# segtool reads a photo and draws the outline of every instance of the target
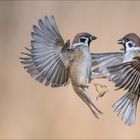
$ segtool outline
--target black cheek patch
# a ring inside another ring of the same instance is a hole
[[[81,37],[80,42],[85,42],[87,40],[83,38],[82,39]]]

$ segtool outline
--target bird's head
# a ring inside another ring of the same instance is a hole
[[[123,49],[126,53],[126,51],[135,49],[140,48],[140,40],[139,36],[134,33],[130,33],[128,34],[123,37],[123,38],[118,40],[118,44],[122,44],[124,47],[124,49]]]
[[[92,40],[94,40],[98,38],[88,33],[84,32],[83,32],[81,33],[76,34],[76,36],[75,36],[73,41],[72,46],[80,44],[84,44],[84,45],[89,47]]]

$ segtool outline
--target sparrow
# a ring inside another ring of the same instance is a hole
[[[103,78],[107,78],[115,83],[116,90],[122,89],[127,90],[127,93],[118,100],[113,106],[114,110],[121,118],[125,123],[126,124],[130,126],[135,124],[136,117],[137,105],[139,99],[140,93],[140,38],[134,33],[129,33],[122,38],[118,40],[118,44],[124,45],[123,46],[123,48],[121,52],[115,52],[92,54],[93,67],[93,71],[96,73],[97,77]]]
[[[134,33],[130,33],[126,35],[122,38],[123,39],[118,40],[118,43],[123,45],[125,54],[124,55],[123,62],[117,65],[112,66],[108,67],[108,68],[110,75],[110,80],[114,82],[117,89],[121,89],[122,88],[125,90],[127,90],[127,93],[122,96],[113,106],[114,109],[125,123],[125,124],[130,125],[134,125],[135,123],[136,117],[137,105],[139,100],[140,94],[140,40],[139,36]]]
[[[54,16],[49,17],[45,15],[44,20],[39,18],[38,25],[39,26],[33,25],[33,31],[31,34],[32,38],[31,43],[31,49],[27,48],[25,49],[29,52],[28,53],[22,52],[23,56],[25,57],[21,57],[22,61],[21,62],[24,66],[24,67],[27,71],[33,78],[41,83],[44,83],[45,86],[58,87],[66,86],[71,81],[73,88],[76,93],[85,103],[90,109],[96,118],[99,118],[97,114],[102,114],[102,113],[96,106],[92,101],[88,95],[88,89],[91,84],[94,77],[93,78],[92,69],[92,56],[90,50],[90,45],[92,41],[96,39],[96,37],[86,32],[77,33],[73,40],[71,46],[70,44],[70,40],[64,41],[57,27]]]

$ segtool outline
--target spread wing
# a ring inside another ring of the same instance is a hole
[[[105,75],[109,74],[109,72],[107,68],[108,67],[110,66],[119,64],[123,62],[124,54],[123,52],[115,52],[111,53],[93,53],[91,54],[92,58],[92,69],[94,73],[98,73],[100,77],[101,76],[107,76]]]
[[[131,93],[138,92],[140,89],[140,59],[136,59],[138,58],[134,59],[134,61],[133,61],[122,63],[121,64],[109,67],[108,68],[108,69],[111,74],[111,79],[114,83],[115,81],[115,86],[119,88],[117,89],[123,88],[128,90],[128,92],[133,92]]]
[[[71,55],[71,50],[69,49],[70,45],[70,43],[68,40],[65,45],[62,37],[61,36],[56,25],[55,20],[53,16],[52,15],[49,20],[48,16],[44,17],[44,21],[40,19],[38,23],[39,27],[38,27],[34,25],[33,28],[34,31],[31,33],[32,37],[31,45],[31,49],[25,48],[29,52],[27,53],[21,53],[25,55],[25,57],[19,59],[22,59],[21,63],[23,63],[24,67],[31,76],[41,83],[43,83],[46,85],[50,85],[53,87],[57,87],[68,84],[69,78],[69,73],[68,71],[69,63]]]

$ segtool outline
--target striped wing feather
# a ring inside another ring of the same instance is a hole
[[[40,19],[38,23],[38,27],[34,25],[33,28],[33,32],[31,33],[32,37],[31,45],[31,49],[25,48],[29,52],[27,53],[21,53],[25,55],[26,56],[20,59],[22,59],[21,63],[23,63],[24,67],[31,76],[41,83],[44,83],[46,86],[51,85],[51,87],[57,87],[65,85],[67,85],[69,81],[69,75],[68,70],[70,54],[71,54],[70,50],[68,51],[62,51],[65,46],[63,39],[60,34],[56,25],[54,17],[52,15],[50,19],[46,16],[45,18],[44,16],[44,21]]]
[[[111,74],[111,78],[109,79],[115,82],[115,86],[119,88],[116,89],[124,88],[125,90],[128,89],[128,92],[138,92],[140,89],[140,61],[134,60],[134,61],[122,63],[122,64],[117,65],[109,67],[108,68],[108,69]]]
[[[101,75],[105,75],[110,73],[109,72],[107,68],[107,67],[122,63],[123,61],[124,53],[120,52],[115,52],[111,53],[96,53],[98,54],[94,53],[90,54],[92,55],[92,64],[93,72],[98,73]]]

